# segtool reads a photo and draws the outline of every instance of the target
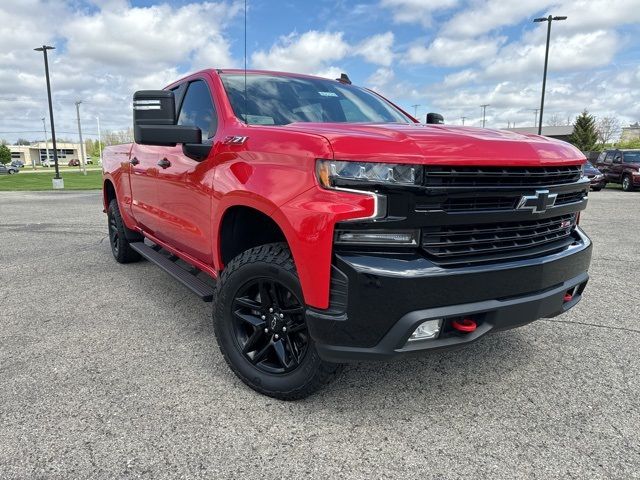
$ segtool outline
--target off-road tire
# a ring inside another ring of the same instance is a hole
[[[123,222],[116,199],[112,199],[107,210],[109,233],[109,239],[111,250],[116,261],[123,264],[136,262],[142,259],[140,254],[131,248],[129,239],[135,239],[139,241],[143,240],[141,235],[128,229]]]
[[[217,342],[225,360],[233,372],[246,384],[259,393],[282,400],[297,400],[307,397],[334,379],[341,370],[342,365],[325,362],[318,355],[312,338],[308,336],[305,355],[294,370],[277,374],[264,372],[251,362],[242,352],[237,340],[234,324],[234,302],[241,289],[258,279],[277,282],[299,298],[303,299],[300,283],[290,251],[285,243],[275,243],[252,248],[235,257],[225,268],[217,284],[213,307],[213,322]]]
[[[628,192],[630,192],[634,190],[633,184],[633,180],[630,174],[625,174],[622,181],[622,187],[623,191]]]

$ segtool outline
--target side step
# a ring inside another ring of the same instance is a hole
[[[131,247],[149,261],[155,264],[188,288],[206,302],[211,302],[213,298],[214,290],[211,286],[204,282],[188,271],[182,268],[169,258],[154,249],[143,242],[130,243]]]

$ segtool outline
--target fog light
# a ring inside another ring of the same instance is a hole
[[[338,230],[336,232],[335,243],[345,245],[370,245],[374,246],[387,245],[393,245],[414,246],[418,244],[419,231],[415,230],[384,231],[370,230]]]
[[[419,325],[409,338],[408,341],[415,341],[420,340],[435,339],[439,335],[442,323],[442,319],[438,319],[426,321]]]

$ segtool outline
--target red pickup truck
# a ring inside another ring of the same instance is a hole
[[[586,207],[590,180],[582,175],[583,155],[570,144],[539,136],[439,124],[437,114],[433,124],[423,124],[375,92],[352,85],[345,76],[335,81],[311,76],[264,71],[204,70],[171,84],[163,90],[135,92],[133,103],[135,143],[106,148],[104,155],[104,208],[108,215],[109,236],[114,258],[122,264],[145,258],[158,265],[206,301],[212,301],[216,340],[231,369],[254,390],[282,399],[304,398],[334,377],[343,362],[389,358],[406,353],[454,347],[472,342],[487,334],[563,313],[579,302],[587,282],[592,246],[578,224],[580,211]]]

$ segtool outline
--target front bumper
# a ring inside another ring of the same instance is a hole
[[[576,227],[574,243],[562,251],[545,257],[489,265],[444,269],[417,254],[378,254],[350,253],[336,254],[332,287],[332,300],[329,310],[307,309],[307,322],[319,354],[324,360],[336,362],[383,359],[410,352],[454,347],[472,342],[490,332],[514,328],[544,317],[553,317],[566,311],[579,301],[588,280],[587,270],[590,262],[592,246],[590,240],[580,229]],[[421,322],[442,317],[444,322],[440,337],[434,339],[406,343],[410,335]],[[459,333],[451,328],[450,321],[462,317],[471,317],[478,323],[477,329],[471,333]],[[573,296],[569,302],[565,297],[568,292]]]

